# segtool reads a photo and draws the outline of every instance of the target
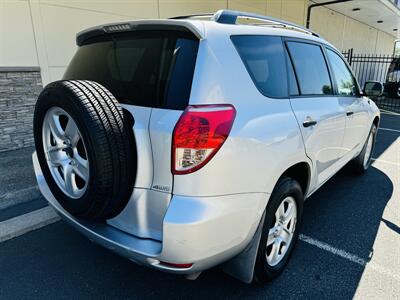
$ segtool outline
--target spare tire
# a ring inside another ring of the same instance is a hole
[[[132,192],[136,175],[137,156],[135,141],[133,133],[133,118],[128,112],[124,111],[115,98],[106,88],[93,81],[69,80],[54,82],[46,86],[39,96],[36,105],[34,115],[34,137],[38,159],[45,179],[54,196],[65,210],[76,217],[95,220],[103,220],[111,218],[119,214],[126,205]]]

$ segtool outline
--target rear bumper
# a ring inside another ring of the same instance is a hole
[[[267,202],[269,195],[262,193],[240,194],[211,197],[189,197],[174,195],[169,206],[163,222],[163,236],[162,241],[140,238],[122,231],[104,223],[96,223],[75,218],[62,208],[52,194],[44,178],[35,152],[32,157],[37,180],[41,192],[62,218],[91,240],[139,264],[173,273],[188,274],[199,272],[219,264],[233,257],[242,251],[250,241],[256,230]],[[165,262],[183,264],[194,264],[189,268],[175,268],[165,265],[159,262]]]

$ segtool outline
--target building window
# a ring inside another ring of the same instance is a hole
[[[394,55],[399,56],[400,56],[400,40],[396,41],[395,40],[394,49]],[[399,1],[400,3],[400,0]]]

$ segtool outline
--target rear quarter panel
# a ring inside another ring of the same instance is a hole
[[[258,192],[271,193],[278,179],[287,168],[299,162],[309,162],[305,154],[303,141],[288,99],[271,99],[264,96],[257,90],[228,35],[218,30],[208,32],[207,38],[200,42],[190,101],[190,105],[232,103],[237,112],[231,132],[225,143],[211,161],[202,168],[191,174],[174,176],[174,194],[189,196],[211,196],[242,193],[251,193]]]

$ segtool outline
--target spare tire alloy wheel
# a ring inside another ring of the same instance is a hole
[[[54,180],[60,189],[69,197],[75,199],[79,198],[83,195],[87,188],[90,174],[89,169],[88,154],[83,140],[76,123],[70,115],[66,111],[59,107],[53,107],[46,113],[43,124],[43,146],[47,161],[48,166]]]
[[[34,117],[34,135],[37,155],[43,175],[48,186],[54,197],[67,212],[76,217],[93,220],[101,221],[112,218],[119,214],[127,204],[132,193],[136,176],[137,154],[133,129],[133,118],[129,113],[124,111],[116,99],[106,88],[95,82],[83,80],[66,80],[51,83],[44,88],[36,103]]]

